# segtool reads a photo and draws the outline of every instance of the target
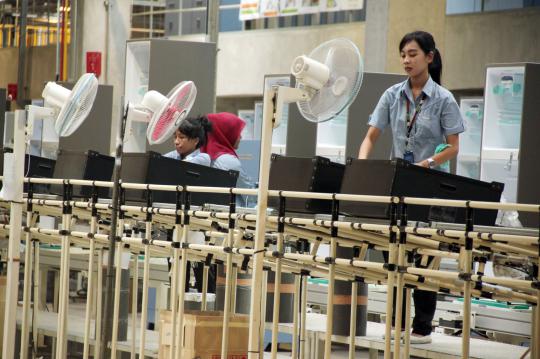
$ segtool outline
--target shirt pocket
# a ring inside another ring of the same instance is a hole
[[[429,106],[428,108],[422,109],[416,121],[416,136],[418,140],[425,140],[438,141],[441,137],[442,131],[441,133],[440,116],[437,110],[437,106]]]

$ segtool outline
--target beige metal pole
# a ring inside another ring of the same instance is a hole
[[[115,286],[113,308],[113,324],[111,342],[111,359],[116,359],[117,353],[118,332],[118,328],[120,305],[121,274],[122,270],[122,265],[123,245],[122,241],[117,241],[117,247],[115,253]],[[123,219],[119,219],[118,223],[117,236],[122,236],[124,221]]]
[[[20,352],[21,358],[27,358],[28,356],[29,323],[29,316],[31,287],[32,285],[31,281],[33,252],[32,248],[31,235],[30,231],[27,231],[25,235],[25,254],[24,277],[22,318],[21,331],[21,343]],[[33,214],[31,211],[27,211],[26,218],[26,222],[28,226],[32,226]],[[35,299],[33,303],[36,303]]]
[[[301,317],[300,324],[301,322],[300,335],[300,359],[304,359],[305,357],[306,346],[307,332],[307,322],[306,318],[307,310],[307,298],[308,276],[304,275],[302,279],[301,287],[301,307],[300,305],[301,313]]]
[[[39,312],[42,308],[41,301],[41,282],[40,259],[40,243],[37,239],[32,243],[34,243],[34,263],[35,261],[34,272],[33,284],[34,290],[34,304],[32,308],[33,313],[32,324],[33,344],[33,348],[35,354],[38,350],[38,345],[39,337],[37,327],[38,329],[38,324]]]
[[[392,355],[391,350],[391,331],[392,327],[393,305],[393,293],[395,278],[395,271],[391,270],[388,270],[387,277],[387,295],[386,312],[385,335],[385,344],[384,359],[390,359]],[[395,260],[396,248],[396,243],[389,243],[389,259],[388,264],[393,266],[396,262]]]
[[[151,235],[152,223],[148,221],[145,224],[145,236],[143,277],[143,284],[142,303],[141,314],[140,333],[140,337],[139,358],[144,358],[145,354],[146,338],[146,326],[148,306],[148,298],[149,276],[150,267],[149,263],[150,257],[149,243],[151,239]]]
[[[255,252],[253,260],[252,279],[252,287],[250,303],[250,320],[248,354],[248,359],[262,359],[263,354],[260,350],[262,340],[261,333],[261,326],[264,327],[264,319],[261,323],[261,300],[263,295],[261,286],[262,282],[263,263],[264,257],[260,251],[264,249],[264,242],[266,227],[266,220],[267,198],[269,179],[268,173],[269,173],[271,144],[274,110],[274,106],[273,102],[277,96],[274,90],[265,91],[263,103],[263,112],[262,137],[260,159],[260,179],[257,198],[258,205],[257,208],[255,244]]]
[[[277,341],[279,332],[278,329],[279,324],[280,302],[280,289],[281,283],[282,261],[279,255],[276,259],[275,269],[274,290],[273,313],[272,329],[271,352],[271,358],[276,359],[277,355],[278,343]],[[284,250],[283,245],[284,237],[283,233],[279,233],[277,239],[277,253],[283,253]]]
[[[169,359],[174,359],[175,353],[177,329],[178,305],[178,287],[179,269],[180,253],[180,249],[175,247],[173,250],[172,265],[171,294],[170,292],[171,320],[171,343]],[[176,223],[173,232],[173,242],[180,243],[179,237],[181,229],[180,224]]]
[[[295,290],[293,304],[294,308],[293,309],[293,322],[292,345],[292,359],[298,359],[298,351],[299,347],[298,343],[299,335],[299,318],[300,292],[301,288],[300,283],[300,275],[295,275]]]
[[[176,337],[176,349],[175,347],[176,355],[175,353],[176,358],[182,358],[182,352],[181,352],[183,340],[184,331],[182,330],[183,326],[184,318],[184,312],[185,284],[187,273],[187,262],[188,250],[183,246],[187,245],[187,241],[189,230],[189,221],[184,214],[184,222],[182,230],[181,247],[181,253],[180,276],[178,285],[179,289],[178,300],[178,328],[180,328],[177,336]]]
[[[133,272],[132,281],[132,305],[131,312],[132,310],[131,327],[131,352],[130,359],[136,359],[136,341],[138,309],[138,281],[139,273],[138,256],[138,252],[134,252],[136,253],[132,253],[132,268]]]
[[[103,300],[103,263],[104,251],[103,247],[98,251],[97,268],[97,283],[96,285],[97,289],[96,302],[95,325],[94,338],[95,342],[94,349],[94,357],[99,358],[99,354],[101,349],[101,335],[100,335],[102,328],[102,314],[103,306],[102,308]]]
[[[93,282],[94,278],[94,264],[95,242],[94,236],[91,236],[89,240],[90,243],[89,250],[88,275],[87,284],[86,309],[85,310],[85,329],[84,333],[83,354],[83,359],[88,359],[90,346],[89,344],[90,330],[90,321],[92,313],[92,307],[94,292],[93,290],[94,286]],[[93,215],[91,219],[90,226],[90,233],[96,233],[97,218]],[[98,270],[100,268],[98,264]]]
[[[337,245],[336,238],[332,237],[330,245],[330,257],[333,261],[327,266],[329,267],[328,282],[327,305],[327,315],[326,324],[324,358],[329,359],[331,358],[331,354],[332,340],[331,340],[333,329],[333,311],[335,280],[335,264],[333,260],[336,258]]]
[[[207,308],[207,303],[208,283],[209,268],[210,267],[205,264],[203,268],[203,282],[202,289],[201,310],[206,312]]]
[[[58,320],[57,319],[58,329],[56,355],[57,358],[64,358],[67,354],[67,339],[66,335],[67,331],[68,304],[69,300],[69,263],[70,241],[68,235],[62,235],[61,238],[62,242],[61,247],[61,257],[60,280],[60,291],[59,295],[60,299],[59,303]],[[70,214],[62,214],[62,230],[69,231],[71,216]]]
[[[358,283],[355,281],[353,281],[351,287],[351,314],[350,321],[349,354],[349,359],[354,359],[355,357],[356,347],[355,343],[356,333],[357,311]]]
[[[225,266],[226,275],[225,296],[224,301],[223,320],[222,335],[221,358],[227,358],[228,347],[229,329],[229,323],[231,311],[231,297],[232,277],[233,273],[232,266],[232,254],[230,251],[226,256],[226,268]],[[226,247],[231,248],[233,243],[234,233],[233,228],[229,228],[229,231],[226,238]]]

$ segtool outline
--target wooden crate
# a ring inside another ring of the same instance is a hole
[[[181,349],[181,358],[186,359],[221,359],[222,328],[223,320],[223,312],[218,312],[186,311],[184,315],[184,339]],[[235,314],[230,316],[229,331],[229,342],[227,359],[247,359],[249,328],[249,317],[246,315]],[[159,359],[168,359],[170,350],[171,340],[171,311],[163,311],[160,313],[159,348]]]

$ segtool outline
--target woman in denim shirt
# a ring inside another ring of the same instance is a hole
[[[393,136],[392,158],[403,158],[424,167],[436,168],[440,165],[456,157],[459,150],[459,134],[465,130],[459,108],[452,94],[440,84],[442,61],[432,36],[428,32],[418,31],[405,35],[400,43],[401,62],[409,77],[406,81],[392,86],[384,92],[368,122],[369,128],[360,148],[359,159],[367,159],[373,147],[381,133],[390,125]],[[436,148],[441,144],[448,145],[444,151],[435,154]]]
[[[408,79],[387,89],[382,96],[368,122],[369,128],[360,148],[359,159],[367,159],[380,134],[388,127],[392,129],[393,141],[392,158],[401,158],[420,166],[443,170],[439,166],[456,157],[459,150],[459,134],[465,130],[459,108],[452,94],[441,85],[442,59],[431,34],[421,31],[415,31],[404,36],[399,45],[402,66],[408,75]],[[436,307],[437,293],[415,289],[413,297],[415,306],[415,315],[412,327],[411,343],[431,343],[432,322]],[[401,322],[403,327],[405,321],[404,315]],[[420,259],[415,265],[420,266]],[[445,149],[437,151],[437,147]],[[405,309],[401,312],[405,315]]]

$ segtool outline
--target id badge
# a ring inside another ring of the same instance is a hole
[[[403,159],[408,162],[412,163],[416,163],[414,161],[414,155],[412,151],[405,151],[403,155]]]

